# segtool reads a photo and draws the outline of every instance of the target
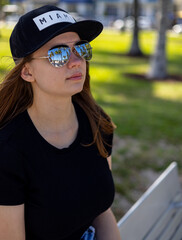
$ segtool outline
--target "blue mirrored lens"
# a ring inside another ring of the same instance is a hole
[[[52,65],[56,67],[60,67],[64,65],[68,62],[70,55],[71,51],[70,53],[70,48],[66,46],[64,47],[57,47],[49,50],[48,52],[49,60]]]
[[[89,60],[91,60],[92,56],[92,50],[91,46],[88,42],[82,41],[78,43],[74,46],[74,47],[79,56],[83,58],[88,61]]]

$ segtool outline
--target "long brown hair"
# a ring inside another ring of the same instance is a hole
[[[24,81],[21,77],[21,71],[26,62],[29,62],[31,59],[31,55],[21,59],[15,66],[6,76],[0,86],[0,128],[1,128],[16,116],[31,106],[33,102],[33,92],[32,88],[31,83]],[[101,156],[105,157],[109,156],[105,146],[108,144],[104,140],[103,135],[108,135],[112,134],[114,129],[114,125],[109,117],[103,110],[95,101],[91,93],[90,87],[89,64],[87,61],[86,67],[87,69],[85,82],[83,88],[81,92],[73,96],[73,100],[80,105],[87,115],[91,125],[93,136],[93,143],[96,144]]]

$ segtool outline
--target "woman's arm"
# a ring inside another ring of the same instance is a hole
[[[104,212],[97,217],[93,222],[93,224],[92,224],[95,229],[96,233],[96,239],[99,240],[121,240],[120,234],[117,225],[115,218],[110,208]]]
[[[25,240],[25,235],[24,216],[24,204],[20,205],[14,206],[0,206],[0,240]]]
[[[110,208],[109,209],[98,216],[93,222],[93,227],[95,228],[96,232],[96,239],[99,240],[121,240],[120,234],[117,225],[115,218]],[[111,171],[112,163],[112,159],[110,155],[107,159],[109,166],[109,167]]]
[[[93,223],[92,224],[96,231],[96,239],[99,240],[121,240],[120,234],[117,225],[116,221],[111,209],[110,208],[104,212],[94,219]],[[110,171],[112,167],[112,158],[110,155],[107,159],[109,165]]]
[[[110,170],[112,170],[112,159],[111,154],[108,158],[107,156],[107,159]]]

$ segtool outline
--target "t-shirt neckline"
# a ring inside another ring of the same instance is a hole
[[[48,142],[39,132],[35,126],[32,120],[29,115],[27,110],[25,111],[26,117],[26,119],[28,123],[31,127],[33,132],[37,138],[39,142],[40,142],[45,146],[47,150],[53,151],[59,153],[65,153],[69,152],[74,149],[74,148],[80,144],[81,144],[81,128],[82,124],[81,121],[81,117],[79,113],[80,107],[78,104],[74,103],[73,103],[75,110],[78,121],[78,127],[77,134],[75,138],[71,144],[68,147],[60,148],[57,147]]]

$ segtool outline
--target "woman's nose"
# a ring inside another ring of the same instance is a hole
[[[82,61],[84,61],[84,59],[82,59],[76,51],[75,49],[72,49],[69,60],[67,64],[69,68],[80,66]]]

